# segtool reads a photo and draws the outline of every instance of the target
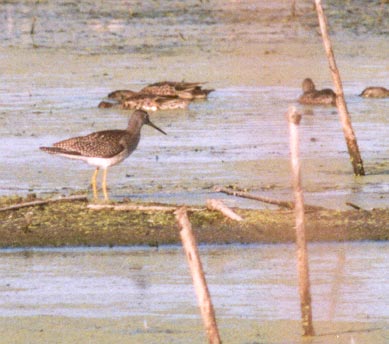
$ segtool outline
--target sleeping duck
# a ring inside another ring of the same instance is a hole
[[[370,98],[384,98],[389,97],[389,90],[383,87],[368,87],[364,89],[360,95],[361,97]]]

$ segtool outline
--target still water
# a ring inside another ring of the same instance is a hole
[[[287,124],[285,114],[290,105],[296,105],[302,80],[309,75],[316,83],[318,88],[331,87],[331,79],[322,45],[316,31],[317,19],[310,2],[298,2],[298,18],[290,20],[290,1],[154,1],[150,3],[138,1],[84,1],[53,1],[47,2],[13,1],[0,4],[0,73],[2,77],[0,88],[0,195],[36,193],[40,195],[59,193],[67,194],[88,189],[92,169],[83,163],[49,156],[38,148],[69,137],[82,135],[99,130],[125,128],[130,112],[97,108],[98,102],[114,89],[139,89],[149,83],[164,80],[207,81],[206,87],[215,89],[207,101],[191,103],[187,110],[159,112],[152,115],[152,120],[169,134],[164,136],[149,128],[144,128],[139,147],[129,159],[109,170],[108,181],[111,197],[116,200],[127,198],[176,203],[203,203],[207,197],[219,197],[211,192],[212,186],[234,184],[265,196],[290,200],[289,152]],[[308,203],[334,208],[347,208],[345,202],[353,202],[366,209],[388,205],[389,163],[389,138],[387,134],[389,99],[368,100],[357,97],[366,86],[388,86],[389,70],[387,57],[386,20],[375,26],[375,15],[387,10],[387,6],[369,8],[348,28],[343,24],[349,20],[349,13],[360,14],[360,4],[351,1],[342,9],[334,2],[328,2],[329,18],[334,31],[333,42],[338,64],[341,71],[345,95],[368,176],[359,179],[353,176],[336,109],[325,107],[298,107],[304,115],[301,124],[301,156],[306,199]],[[231,206],[268,207],[247,201],[234,201],[229,198]],[[362,37],[354,34],[360,30],[356,23],[363,24],[367,31]],[[34,35],[30,35],[33,18],[36,18]]]
[[[136,247],[107,249],[103,248],[34,249],[0,250],[0,315],[5,316],[22,316],[45,315],[74,317],[105,318],[135,316],[145,319],[152,316],[182,319],[193,319],[199,316],[196,302],[187,264],[181,247],[163,247],[157,250],[151,248]],[[234,245],[230,246],[201,246],[201,257],[216,312],[218,318],[270,320],[298,320],[300,316],[294,245],[255,245],[251,246]],[[385,243],[365,242],[367,243],[311,244],[309,248],[314,320],[330,321],[371,322],[389,320],[389,312],[386,301],[389,297],[389,245]]]

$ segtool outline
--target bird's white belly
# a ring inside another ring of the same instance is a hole
[[[85,161],[90,165],[101,168],[105,169],[106,168],[117,164],[121,162],[129,156],[128,151],[126,150],[121,153],[120,154],[110,158],[89,157],[84,158],[84,162]]]
[[[58,154],[58,156],[60,156],[75,160],[81,160],[89,164],[89,165],[105,169],[106,168],[117,164],[121,162],[129,156],[129,155],[126,150],[125,152],[111,158],[110,158],[88,157],[76,155],[66,154]]]

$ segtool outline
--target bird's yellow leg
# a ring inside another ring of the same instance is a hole
[[[104,197],[105,201],[109,201],[107,190],[106,180],[107,176],[107,169],[108,168],[104,169],[103,174],[103,178],[102,185]]]
[[[96,179],[98,174],[99,168],[96,168],[93,174],[92,179],[92,184],[94,200],[97,201],[98,197],[97,190]]]

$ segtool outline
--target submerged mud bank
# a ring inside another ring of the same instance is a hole
[[[100,343],[124,342],[141,343],[163,342],[182,343],[202,343],[206,342],[205,334],[201,326],[200,320],[180,320],[167,318],[148,317],[147,321],[138,317],[129,317],[117,319],[98,319],[38,316],[40,317],[18,317],[14,319],[0,318],[0,327],[4,341],[18,343],[27,342],[32,343],[53,342],[61,334],[61,343],[67,343],[84,342],[89,340]],[[383,343],[388,334],[388,329],[385,323],[337,322],[323,321],[315,323],[317,336],[307,340],[301,339],[300,330],[300,325],[298,321],[286,320],[259,322],[255,320],[243,318],[238,320],[234,319],[219,319],[219,325],[222,339],[231,343],[244,342],[257,343],[258,339],[269,344],[284,342],[293,344],[308,343],[317,344],[334,343],[347,344],[351,342],[360,343]]]
[[[154,246],[180,243],[178,229],[173,211],[118,211],[110,209],[96,210],[88,209],[86,201],[66,202],[55,203],[0,212],[0,247],[63,246],[97,246],[146,245]],[[244,221],[238,222],[227,219],[220,213],[208,210],[204,207],[190,212],[190,220],[199,243],[212,244],[241,243],[280,243],[293,242],[295,237],[293,210],[262,210],[234,209],[237,213],[243,217]],[[326,209],[306,212],[306,224],[309,241],[344,241],[389,240],[389,209],[359,210],[340,211]],[[0,206],[13,204],[24,201],[20,198],[1,198]],[[121,205],[130,204],[122,201]]]

